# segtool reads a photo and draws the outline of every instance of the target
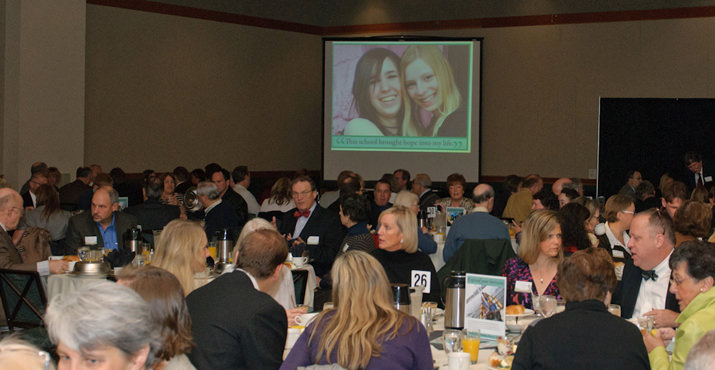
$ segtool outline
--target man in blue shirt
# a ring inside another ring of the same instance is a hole
[[[76,254],[78,248],[86,244],[86,237],[96,237],[96,245],[102,245],[104,249],[117,250],[124,250],[124,235],[129,229],[137,226],[137,220],[135,216],[122,212],[118,212],[118,193],[112,187],[102,187],[96,190],[92,198],[91,209],[72,217],[69,222],[67,233],[65,254]]]
[[[499,219],[489,214],[493,207],[494,201],[494,190],[489,184],[478,184],[473,191],[473,200],[475,205],[471,213],[455,220],[448,233],[443,252],[444,262],[448,261],[462,245],[466,240],[473,239],[510,239],[508,230],[505,224]]]

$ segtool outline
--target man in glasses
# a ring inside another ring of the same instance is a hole
[[[338,215],[318,205],[316,201],[317,193],[314,181],[309,176],[300,176],[291,181],[291,195],[297,207],[285,213],[279,226],[279,230],[289,241],[292,253],[302,253],[306,249],[317,276],[321,277],[330,270],[344,235]]]
[[[636,198],[636,189],[642,181],[642,176],[640,172],[635,170],[632,170],[627,173],[627,183],[619,190],[618,194],[625,195],[629,196],[635,200]]]
[[[623,273],[622,279],[618,284],[613,296],[613,302],[621,305],[622,317],[626,318],[646,316],[654,316],[656,327],[673,326],[679,311],[678,303],[674,295],[669,292],[669,283],[671,272],[668,262],[674,247],[675,239],[672,222],[662,211],[655,209],[650,209],[637,214],[632,221],[630,231],[630,239],[627,244],[632,254],[632,259],[627,261]]]
[[[684,154],[683,158],[683,162],[687,169],[684,179],[685,182],[691,190],[699,187],[704,187],[709,190],[714,184],[715,169],[710,165],[710,162],[704,162],[700,153],[693,151],[689,151]]]

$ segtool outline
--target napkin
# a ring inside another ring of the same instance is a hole
[[[117,267],[122,267],[132,262],[135,256],[135,252],[128,250],[114,250],[105,256],[104,260],[109,263],[112,268]]]

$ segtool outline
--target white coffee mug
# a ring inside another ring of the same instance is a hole
[[[296,317],[295,320],[298,325],[304,326],[308,326],[308,324],[319,314],[316,312],[314,313],[307,313]]]
[[[294,345],[298,339],[301,333],[300,329],[296,328],[288,328],[285,349],[291,349]]]
[[[468,370],[471,362],[470,354],[465,352],[453,352],[448,354],[448,364],[449,370]]]
[[[308,261],[308,257],[302,256],[295,256],[292,258],[292,262],[294,266],[299,268],[304,266],[307,262]]]

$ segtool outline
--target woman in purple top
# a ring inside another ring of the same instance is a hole
[[[394,370],[405,369],[430,370],[434,369],[429,341],[426,330],[417,320],[395,309],[392,304],[392,296],[388,279],[381,265],[375,258],[364,252],[358,251],[349,251],[336,259],[331,272],[333,279],[333,287],[332,298],[335,308],[324,311],[307,328],[297,341],[280,369],[295,369],[299,366],[306,366],[316,364],[337,364],[346,369],[384,369]]]
[[[503,275],[507,277],[507,305],[520,304],[528,308],[533,308],[531,294],[560,296],[556,282],[556,274],[559,262],[563,259],[561,232],[557,213],[550,210],[539,210],[531,213],[524,224],[521,242],[518,252],[518,256],[507,261]]]

